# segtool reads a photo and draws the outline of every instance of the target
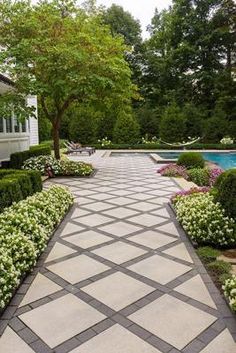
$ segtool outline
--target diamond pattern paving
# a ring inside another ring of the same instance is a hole
[[[213,323],[216,319],[215,317],[194,307],[168,295],[165,295],[131,315],[129,318],[136,323],[172,345],[178,349],[182,349],[191,341],[204,330]]]
[[[171,194],[180,189],[174,179],[162,177],[156,173],[157,166],[147,154],[113,158],[108,156],[110,151],[98,151],[92,156],[71,156],[71,160],[81,160],[93,163],[97,171],[93,178],[56,178],[45,182],[45,188],[55,183],[69,187],[74,194],[75,205],[57,231],[35,270],[27,277],[0,321],[0,352],[7,353],[183,353],[236,353],[236,320],[212,283],[201,263],[197,261],[192,247],[175,218],[168,204]]]

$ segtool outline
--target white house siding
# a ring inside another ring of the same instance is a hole
[[[9,160],[10,154],[15,152],[27,150],[29,149],[30,145],[35,145],[39,143],[38,134],[38,120],[35,118],[29,118],[25,124],[18,123],[13,114],[11,117],[0,117],[0,162],[5,160]],[[12,86],[0,80],[0,94],[12,89]],[[31,96],[27,98],[28,105],[33,105],[36,109],[36,117],[37,115],[37,96]]]
[[[37,116],[38,118],[37,105],[37,97],[35,96],[31,96],[27,98],[27,104],[30,106],[34,106],[36,110],[35,111],[36,118],[33,117],[29,118],[29,122],[30,140],[30,145],[35,145],[39,144],[38,125],[38,121]]]

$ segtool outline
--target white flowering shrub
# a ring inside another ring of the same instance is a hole
[[[54,175],[60,175],[62,171],[61,165],[59,160],[52,156],[46,155],[40,155],[42,156],[34,157],[30,158],[25,161],[22,168],[28,170],[35,170],[39,171],[42,175],[46,175],[47,174],[46,170],[48,167],[52,171]]]
[[[98,143],[101,144],[102,147],[110,146],[112,144],[111,140],[110,140],[106,137],[103,138],[98,140]]]
[[[185,196],[177,196],[174,200],[174,205],[178,219],[192,240],[193,240],[200,245],[209,245],[225,247],[236,245],[236,236],[235,221],[232,219],[226,216],[224,211],[219,203],[215,203],[213,196],[208,193],[198,193]]]
[[[9,301],[15,288],[19,285],[19,280],[20,272],[16,270],[16,269],[11,258],[4,250],[5,249],[1,249],[0,256],[0,308],[4,308],[5,306]]]
[[[227,136],[227,137],[222,138],[220,141],[221,144],[226,145],[230,145],[234,143],[234,140],[230,137]]]
[[[59,175],[68,176],[88,176],[93,172],[93,168],[91,164],[80,162],[71,161],[67,159],[58,160],[52,156],[41,156],[37,157],[33,157],[25,161],[22,168],[29,170],[35,170],[40,171],[41,175],[56,176],[61,176]]]
[[[49,190],[37,193],[26,199],[14,204],[10,207],[5,209],[0,216],[0,222],[1,226],[0,233],[0,248],[2,253],[0,253],[0,308],[2,308],[8,303],[14,289],[18,285],[20,278],[34,266],[38,257],[45,248],[48,240],[56,226],[58,225],[73,202],[73,198],[68,189],[60,186],[52,186]],[[8,268],[9,272],[5,274],[5,268]]]
[[[224,295],[228,298],[230,306],[232,309],[232,310],[236,312],[236,277],[234,274],[231,278],[227,279],[222,287],[223,291],[224,291]]]

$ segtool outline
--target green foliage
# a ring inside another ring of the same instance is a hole
[[[231,309],[236,312],[236,275],[231,275],[231,277],[226,278],[223,286],[222,287],[224,294],[228,300],[230,305]]]
[[[219,203],[215,203],[213,196],[208,193],[196,193],[185,196],[179,196],[175,201],[174,205],[178,219],[192,240],[199,245],[208,245],[216,247],[234,247],[236,244],[236,233],[235,222],[227,216],[225,212]]]
[[[199,168],[203,168],[205,164],[205,163],[204,159],[201,153],[193,152],[184,152],[186,153],[181,153],[178,159],[177,164],[185,167],[188,169]]]
[[[223,173],[219,180],[217,180],[216,188],[218,189],[217,198],[217,199],[225,210],[228,216],[233,218],[236,219],[236,169],[232,169]]]
[[[10,155],[10,162],[11,168],[20,169],[25,161],[30,158],[42,155],[51,155],[51,149],[48,145],[40,144],[42,145],[32,146],[31,146],[29,150],[20,152],[16,152]]]
[[[211,272],[218,276],[225,274],[229,274],[232,269],[232,265],[229,263],[222,260],[217,260],[208,264],[207,267]]]
[[[196,251],[198,255],[201,259],[203,262],[208,263],[215,261],[218,256],[220,256],[220,251],[217,250],[213,248],[209,247],[199,247]]]
[[[0,217],[1,228],[0,231],[0,246],[1,250],[0,257],[0,308],[4,308],[8,303],[23,276],[31,270],[36,263],[36,260],[45,248],[49,238],[56,227],[59,224],[73,202],[73,198],[68,189],[59,186],[55,186],[47,191],[40,192],[31,197],[19,202],[4,210]]]
[[[0,5],[0,46],[4,48],[0,58],[0,71],[7,72],[14,77],[17,95],[27,95],[33,93],[38,96],[44,116],[51,122],[53,129],[54,150],[56,158],[60,159],[59,144],[59,135],[60,125],[67,110],[75,103],[84,104],[90,104],[95,107],[101,104],[109,105],[114,101],[122,107],[129,105],[137,89],[131,84],[131,72],[128,64],[125,59],[124,54],[127,49],[121,37],[111,35],[109,27],[104,25],[100,11],[94,8],[84,9],[78,6],[75,1],[68,0],[62,1],[58,0],[52,1],[47,0],[35,3],[23,1],[18,2],[5,2]]]
[[[52,156],[40,156],[36,157],[33,157],[25,161],[23,166],[24,170],[37,171],[42,175],[46,175],[50,177],[61,176],[61,175],[68,176],[89,176],[94,170],[91,164],[81,162],[77,162],[71,161],[67,159],[62,160],[58,160]]]
[[[49,140],[52,136],[52,125],[50,121],[46,118],[42,116],[39,115],[38,120],[38,127],[39,137],[39,141],[42,142],[46,140]]]
[[[78,142],[84,145],[93,143],[96,141],[97,115],[95,111],[91,107],[87,106],[86,106],[81,109],[73,109],[71,113],[71,114],[75,115],[70,119],[69,124],[69,140],[71,140],[75,142]]]
[[[147,134],[152,137],[153,136],[158,136],[159,134],[159,127],[161,119],[161,113],[157,110],[156,110],[151,107],[146,103],[135,110],[135,113],[138,121],[140,125],[140,132],[141,136],[145,136]]]
[[[0,212],[5,208],[10,206],[14,202],[18,202],[23,199],[29,196],[38,191],[42,191],[42,183],[40,174],[37,172],[31,171],[12,170],[0,170]]]
[[[103,17],[104,23],[110,26],[113,36],[119,34],[123,36],[126,44],[129,45],[135,45],[141,43],[141,26],[139,21],[134,19],[132,15],[128,12],[124,10],[121,6],[115,4],[111,4],[113,5],[104,12]]]
[[[114,142],[119,144],[126,143],[137,143],[138,140],[140,135],[139,134],[139,125],[137,121],[133,115],[131,113],[121,112],[119,115],[114,128],[113,136]]]
[[[201,186],[208,186],[209,184],[209,180],[210,172],[208,168],[194,168],[188,170],[188,179],[196,184],[196,185]]]
[[[167,142],[181,142],[184,140],[185,134],[186,129],[185,118],[182,113],[180,108],[175,104],[171,104],[166,110],[161,120],[160,127],[160,135],[161,139]]]
[[[229,124],[223,111],[216,110],[218,111],[212,113],[214,114],[210,117],[210,118],[205,121],[204,126],[204,136],[205,134],[204,140],[211,143],[214,142],[220,142],[221,139],[225,136],[226,136],[229,131]]]

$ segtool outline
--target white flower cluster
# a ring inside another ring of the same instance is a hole
[[[175,200],[174,206],[177,214],[177,218],[191,238],[193,240],[200,245],[207,244],[205,245],[222,246],[222,247],[236,245],[236,240],[235,221],[226,216],[224,211],[219,203],[215,203],[213,196],[208,193],[196,193],[186,196],[178,196]]]
[[[24,169],[31,170],[35,170],[40,171],[41,174],[44,175],[46,174],[46,169],[49,168],[52,170],[55,175],[60,175],[62,171],[61,164],[60,166],[60,161],[53,157],[54,156],[44,155],[40,155],[42,156],[34,157],[30,158],[25,161],[22,168]]]
[[[38,157],[34,157],[29,159],[24,162],[23,169],[31,170],[35,170],[39,171],[43,175],[48,175],[48,168],[51,170],[53,175],[57,176],[61,175],[76,176],[84,176],[92,174],[93,169],[92,165],[87,163],[71,161],[67,159],[62,160],[58,160],[52,156],[40,156]]]
[[[233,310],[236,312],[236,275],[233,275],[231,278],[227,279],[222,287],[223,291],[224,291],[224,295],[228,298],[230,306],[232,309]]]
[[[234,140],[230,137],[225,137],[221,139],[220,142],[221,144],[226,145],[230,145],[234,143]]]
[[[100,143],[102,147],[108,146],[112,144],[111,140],[110,140],[106,137],[103,138],[98,140],[98,143]]]
[[[150,140],[146,134],[144,138],[143,136],[141,142],[143,144],[155,144],[160,143],[160,140],[155,136],[153,136]]]
[[[35,264],[38,257],[45,248],[48,240],[55,228],[60,222],[73,202],[73,198],[68,189],[58,186],[54,186],[47,191],[40,192],[5,209],[0,216],[0,225],[1,223],[0,235],[0,308],[5,307],[11,297],[13,291],[17,286],[21,277],[31,269]]]

